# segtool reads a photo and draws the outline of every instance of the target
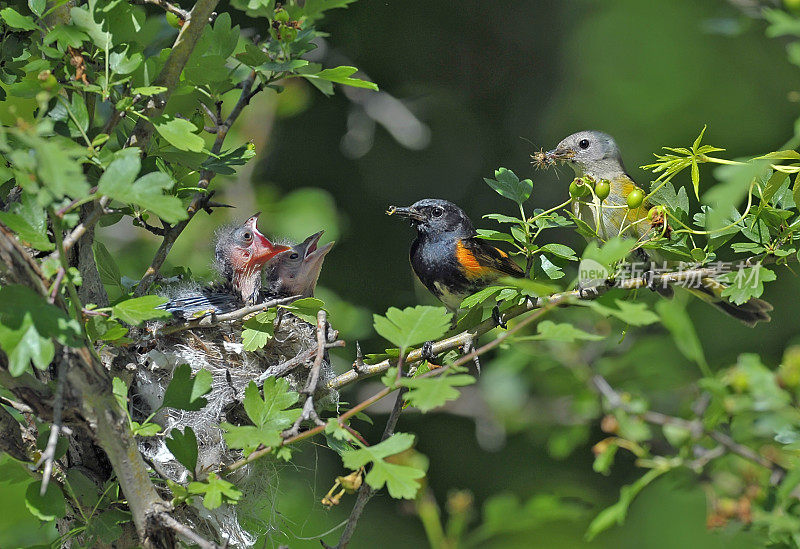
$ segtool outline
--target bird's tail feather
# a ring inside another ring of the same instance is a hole
[[[694,295],[717,308],[726,314],[740,321],[749,327],[753,327],[759,322],[769,322],[771,318],[769,312],[773,310],[772,305],[765,301],[757,298],[752,298],[740,305],[735,304],[722,297],[722,291],[728,286],[709,277],[702,279],[700,286],[693,288],[686,288]]]

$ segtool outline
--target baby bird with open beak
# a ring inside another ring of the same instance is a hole
[[[244,306],[256,303],[260,296],[262,284],[262,268],[277,256],[286,253],[290,250],[289,246],[274,244],[258,230],[256,225],[259,214],[255,214],[242,225],[224,228],[219,231],[215,248],[215,259],[216,267],[223,278],[222,282],[206,288],[195,288],[179,291],[163,308],[179,317],[187,319],[196,318],[205,313],[219,314],[235,310]]]
[[[310,236],[300,243],[293,246],[287,252],[281,253],[268,263],[265,269],[265,298],[270,299],[293,296],[312,297],[315,289],[325,257],[335,242],[330,242],[318,248],[319,241],[324,231],[320,231]]]

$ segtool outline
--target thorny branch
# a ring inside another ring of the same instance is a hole
[[[529,311],[539,309],[546,306],[563,306],[582,301],[593,300],[614,288],[625,290],[632,290],[663,285],[675,285],[688,284],[706,277],[713,277],[722,273],[721,269],[733,264],[720,263],[721,268],[709,268],[705,267],[653,275],[649,277],[642,277],[619,280],[607,280],[605,284],[590,288],[576,289],[536,298],[530,298],[524,303],[508,309],[500,315],[499,321],[501,325]],[[498,326],[497,319],[488,319],[472,328],[433,343],[430,351],[435,355],[470,344],[474,340]],[[328,387],[337,389],[359,380],[377,375],[389,369],[393,365],[389,359],[373,364],[366,364],[357,358],[351,369],[328,382]],[[424,360],[422,349],[415,349],[408,354],[406,361],[409,365]]]
[[[774,485],[780,482],[786,472],[782,466],[759,454],[749,447],[737,442],[728,435],[717,430],[710,430],[705,428],[701,418],[690,420],[668,415],[654,411],[648,410],[636,415],[646,422],[661,426],[672,425],[680,427],[689,431],[694,439],[698,439],[703,436],[707,436],[717,442],[728,451],[771,471],[772,475],[770,481]],[[597,374],[591,377],[591,383],[604,398],[612,409],[618,409],[629,413],[633,413],[620,394],[608,382],[603,376]],[[712,455],[720,452],[716,451]]]

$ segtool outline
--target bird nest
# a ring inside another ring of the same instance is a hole
[[[317,352],[317,327],[287,312],[276,318],[274,335],[261,350],[253,352],[244,351],[241,337],[242,319],[201,328],[186,329],[154,337],[164,326],[148,326],[149,335],[142,334],[135,356],[126,358],[135,361],[135,378],[132,385],[131,398],[134,419],[141,421],[160,408],[175,368],[188,363],[193,373],[205,368],[212,376],[211,392],[204,396],[209,403],[197,412],[163,408],[152,419],[163,427],[162,435],[140,438],[139,449],[161,477],[185,485],[192,475],[171,453],[166,445],[164,433],[189,427],[195,432],[198,444],[198,472],[202,474],[219,469],[242,458],[241,450],[228,449],[219,423],[226,422],[237,425],[250,423],[242,407],[245,388],[252,381],[261,386],[267,377],[285,377],[292,390],[302,392],[307,384]],[[238,506],[223,506],[213,512],[198,506],[187,509],[187,518],[198,529],[237,546],[249,546],[275,526],[256,522],[254,516],[245,516],[248,495],[256,495],[263,499],[263,494],[272,492],[274,473],[270,465],[256,462],[237,471],[234,480],[244,495]],[[314,401],[317,409],[335,409],[338,405],[338,391],[327,388],[327,382],[335,376],[326,350],[320,368]],[[336,340],[338,334],[326,323],[325,339],[330,343]],[[248,529],[241,527],[240,522],[248,523]]]

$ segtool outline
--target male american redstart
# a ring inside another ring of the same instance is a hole
[[[438,199],[423,199],[408,207],[390,206],[386,213],[408,218],[417,232],[417,237],[412,244],[410,254],[412,269],[422,284],[451,310],[455,312],[464,298],[486,287],[499,278],[506,276],[522,278],[525,272],[504,252],[496,248],[483,239],[478,238],[472,223],[463,210],[449,201]]]
[[[619,235],[625,238],[646,239],[656,233],[652,221],[647,218],[651,205],[641,200],[642,192],[626,172],[618,146],[610,135],[596,130],[585,130],[573,134],[563,139],[556,148],[544,154],[545,162],[568,162],[578,177],[588,176],[596,182],[608,181],[608,187],[601,192],[590,193],[573,201],[572,210],[575,215],[597,231],[597,235],[604,240]],[[749,326],[753,326],[760,321],[769,321],[772,305],[762,300],[753,298],[740,305],[730,302],[721,295],[726,285],[710,277],[702,279],[697,287],[687,288],[691,293]],[[646,253],[639,247],[636,255],[649,261],[658,259],[656,252],[652,250]],[[670,288],[658,288],[660,294],[671,295]],[[634,192],[640,194],[635,202],[628,199]]]

